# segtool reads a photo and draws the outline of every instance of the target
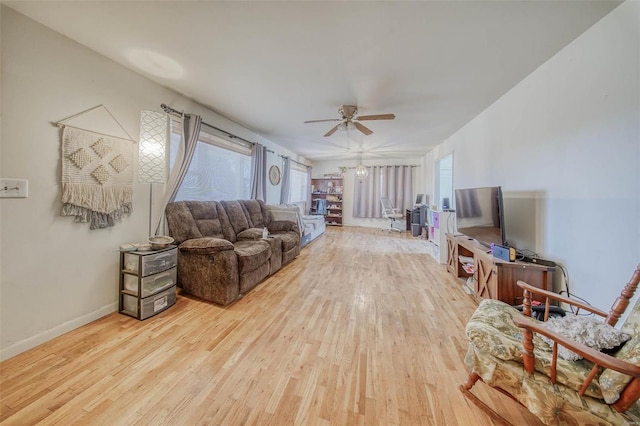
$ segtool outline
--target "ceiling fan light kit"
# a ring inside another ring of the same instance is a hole
[[[382,114],[361,116],[357,116],[358,112],[357,106],[351,105],[344,105],[338,108],[338,112],[342,118],[340,119],[331,119],[313,120],[305,121],[305,123],[330,122],[340,121],[340,122],[323,136],[328,137],[332,135],[343,125],[348,129],[351,125],[361,132],[366,135],[370,135],[374,132],[362,124],[358,121],[375,120],[391,120],[395,119],[395,114]]]

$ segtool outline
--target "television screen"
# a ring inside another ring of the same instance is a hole
[[[417,194],[416,198],[415,205],[421,205],[423,204],[424,194]]]
[[[455,196],[457,231],[474,239],[486,246],[493,244],[506,245],[503,206],[501,187],[485,187],[481,188],[455,189]]]

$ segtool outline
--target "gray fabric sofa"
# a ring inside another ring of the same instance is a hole
[[[178,285],[186,292],[202,299],[223,305],[229,304],[245,293],[249,291],[266,278],[294,259],[300,253],[300,234],[296,222],[274,220],[261,200],[241,200],[239,201],[186,201],[170,203],[165,210],[170,234],[178,245]],[[268,230],[271,237],[265,240],[261,237],[265,226]]]
[[[265,206],[270,212],[273,218],[280,220],[284,220],[295,221],[300,229],[301,243],[301,247],[304,247],[312,241],[324,233],[326,229],[325,219],[323,215],[305,215],[303,205],[296,203],[291,204],[269,205]]]

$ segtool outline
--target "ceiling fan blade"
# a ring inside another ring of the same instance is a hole
[[[339,124],[334,127],[328,132],[323,136],[328,137],[330,136],[337,131],[340,124]]]
[[[305,123],[309,123],[326,122],[330,122],[341,121],[341,119],[323,119],[321,120],[311,120],[303,122]]]
[[[374,132],[372,131],[363,125],[357,122],[353,122],[353,123],[357,129],[366,135],[370,135]]]
[[[359,121],[366,120],[391,120],[395,119],[395,115],[393,114],[379,114],[375,115],[370,115],[360,116],[354,119]]]

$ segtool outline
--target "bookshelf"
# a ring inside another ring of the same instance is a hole
[[[310,214],[319,214],[324,215],[326,224],[336,226],[343,226],[343,178],[317,178],[311,180],[311,201],[312,199]]]

